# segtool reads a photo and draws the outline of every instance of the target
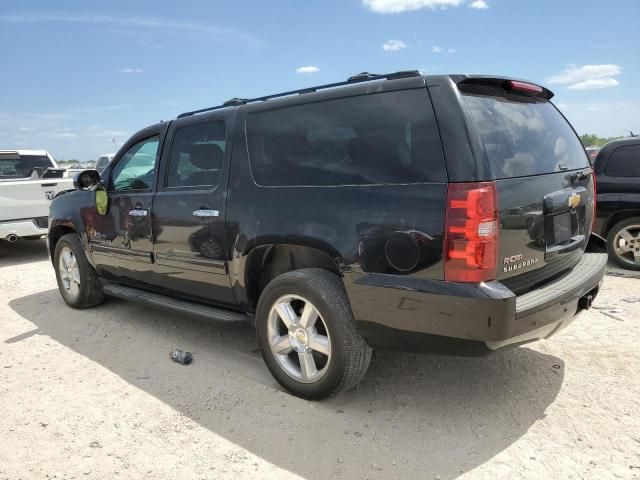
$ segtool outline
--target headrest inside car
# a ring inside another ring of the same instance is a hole
[[[189,162],[201,170],[207,170],[220,169],[222,165],[224,153],[220,146],[216,144],[199,144],[194,146],[190,149],[189,156]]]

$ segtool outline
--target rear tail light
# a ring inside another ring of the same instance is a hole
[[[495,279],[496,275],[498,240],[498,216],[496,186],[494,182],[479,182],[475,183],[450,183],[448,187],[444,245],[445,263],[445,280],[457,282],[480,282]]]
[[[593,194],[592,215],[591,230],[592,234],[594,232],[596,215],[597,209],[597,199],[596,201],[597,196],[597,192],[596,177],[595,171],[592,167]]]

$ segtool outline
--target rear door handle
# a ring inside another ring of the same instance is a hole
[[[193,216],[200,217],[218,217],[220,216],[220,212],[218,210],[208,209],[198,209],[193,212]]]
[[[148,210],[142,209],[134,209],[129,211],[129,215],[132,216],[139,217],[143,217],[148,215]]]

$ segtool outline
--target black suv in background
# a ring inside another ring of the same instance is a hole
[[[454,75],[426,76],[414,71],[382,75],[360,74],[344,82],[253,99],[233,99],[221,106],[181,114],[176,120],[153,125],[132,136],[101,176],[90,170],[76,177],[77,190],[60,196],[51,205],[48,245],[63,299],[74,309],[98,305],[108,294],[177,312],[222,321],[249,321],[254,324],[264,360],[277,381],[296,396],[318,399],[355,386],[366,372],[373,347],[476,356],[548,337],[561,329],[592,303],[602,282],[607,257],[603,239],[591,234],[594,210],[594,181],[587,155],[572,127],[550,101],[552,93],[539,85],[498,77]],[[108,193],[108,208],[101,215],[96,207],[97,189]]]
[[[640,138],[634,137],[611,142],[604,146],[599,152],[594,162],[597,184],[597,199],[598,205],[596,221],[594,231],[607,238],[610,258],[623,268],[640,270]]]

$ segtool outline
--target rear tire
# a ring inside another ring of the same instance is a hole
[[[610,229],[607,236],[607,246],[609,257],[617,263],[622,268],[633,270],[640,270],[640,217],[630,217],[619,222]]]
[[[54,256],[54,267],[59,290],[66,303],[72,308],[81,309],[95,306],[103,302],[105,298],[103,290],[95,271],[88,261],[78,235],[74,234],[67,234],[60,238],[56,245]]]
[[[285,273],[272,280],[260,295],[256,315],[256,328],[258,340],[267,367],[279,384],[294,395],[307,399],[317,400],[326,398],[337,392],[349,390],[358,384],[366,372],[371,358],[372,351],[360,334],[353,316],[346,293],[339,277],[326,270],[310,268]]]

